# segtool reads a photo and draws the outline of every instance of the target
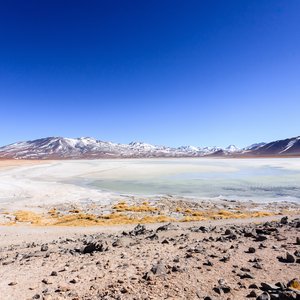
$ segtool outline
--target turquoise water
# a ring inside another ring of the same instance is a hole
[[[223,198],[231,200],[278,201],[291,201],[300,202],[300,169],[294,168],[290,158],[286,167],[283,160],[275,160],[265,161],[253,160],[253,165],[250,160],[233,161],[231,160],[194,160],[176,160],[131,162],[137,164],[142,163],[146,168],[148,164],[154,165],[156,164],[165,171],[175,164],[183,164],[187,166],[192,165],[199,164],[199,167],[222,167],[222,171],[186,171],[184,166],[180,171],[170,174],[155,174],[155,176],[134,176],[134,172],[129,178],[104,178],[91,180],[87,180],[85,184],[107,191],[111,191],[120,193],[140,195],[165,195],[165,194],[203,198]],[[229,171],[226,171],[227,166]]]

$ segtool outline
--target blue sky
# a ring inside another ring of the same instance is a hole
[[[48,136],[62,136],[69,137],[92,136],[99,139],[125,143],[135,140],[172,146],[186,145],[211,146],[226,146],[231,143],[242,146],[261,141],[268,141],[300,135],[300,0],[213,1],[178,1],[174,0],[132,1],[117,0],[97,1],[13,1],[1,1],[0,24],[0,145]]]

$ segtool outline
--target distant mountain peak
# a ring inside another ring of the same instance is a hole
[[[226,151],[231,152],[236,152],[240,150],[240,149],[235,146],[235,145],[232,144],[225,148]]]
[[[217,147],[182,146],[177,148],[162,146],[158,146],[138,141],[135,141],[128,144],[121,144],[110,142],[101,141],[91,137],[70,138],[58,137],[49,137],[43,138],[11,144],[0,148],[0,158],[27,159],[88,159],[111,158],[136,158],[159,157],[191,157],[230,156],[235,157],[248,156],[252,157],[263,156],[300,156],[300,136],[296,137],[267,143],[258,143],[239,150],[235,145],[230,145],[224,149]]]

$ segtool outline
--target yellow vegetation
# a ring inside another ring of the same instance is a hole
[[[148,202],[143,202],[142,205],[137,206],[131,205],[133,206],[130,206],[124,201],[118,203],[112,207],[114,209],[118,212],[130,211],[133,212],[153,212],[157,211],[157,208],[150,206]]]
[[[293,279],[293,280],[289,282],[288,286],[291,288],[298,290],[300,290],[300,281],[296,279]]]
[[[56,208],[52,208],[52,209],[48,211],[48,214],[52,216],[52,217],[56,217],[59,213]]]
[[[41,224],[42,219],[41,215],[38,214],[30,211],[19,211],[15,212],[16,222],[27,222],[33,224]]]
[[[183,217],[181,220],[180,218],[180,222],[185,222],[200,221],[207,220],[207,218],[200,216],[187,216]]]
[[[79,209],[71,209],[68,214],[63,215],[55,208],[49,210],[48,215],[39,214],[29,211],[18,211],[14,213],[16,222],[23,222],[30,223],[34,225],[77,226],[111,225],[148,223],[172,222],[176,221],[183,222],[199,221],[217,219],[230,219],[270,216],[275,215],[275,213],[260,211],[248,211],[242,212],[239,210],[226,211],[228,210],[206,210],[200,211],[189,209],[181,209],[177,207],[175,211],[181,211],[184,217],[176,219],[166,215],[160,215],[157,209],[145,202],[139,206],[130,206],[125,202],[120,202],[113,206],[113,213],[103,215],[89,214],[81,212]],[[139,213],[143,211],[143,215]]]
[[[199,211],[188,209],[187,208],[184,212],[184,217],[181,221],[185,222],[192,221],[198,221],[210,219],[231,219],[256,217],[271,216],[275,214],[275,213],[259,211],[247,211],[243,212],[239,210],[234,210],[230,211],[224,210],[218,210],[220,211],[215,210],[209,211],[210,210],[204,211]],[[180,208],[176,208],[176,212],[180,211]]]

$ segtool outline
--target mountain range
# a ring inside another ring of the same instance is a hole
[[[0,159],[88,159],[111,158],[139,158],[162,157],[257,157],[281,157],[300,156],[300,136],[297,137],[274,141],[269,143],[259,143],[240,149],[233,145],[228,146],[227,148],[211,147],[182,146],[177,148],[164,146],[158,146],[140,142],[133,142],[126,144],[107,142],[88,137],[76,138],[50,137],[27,141],[14,143],[6,146],[0,147]]]

